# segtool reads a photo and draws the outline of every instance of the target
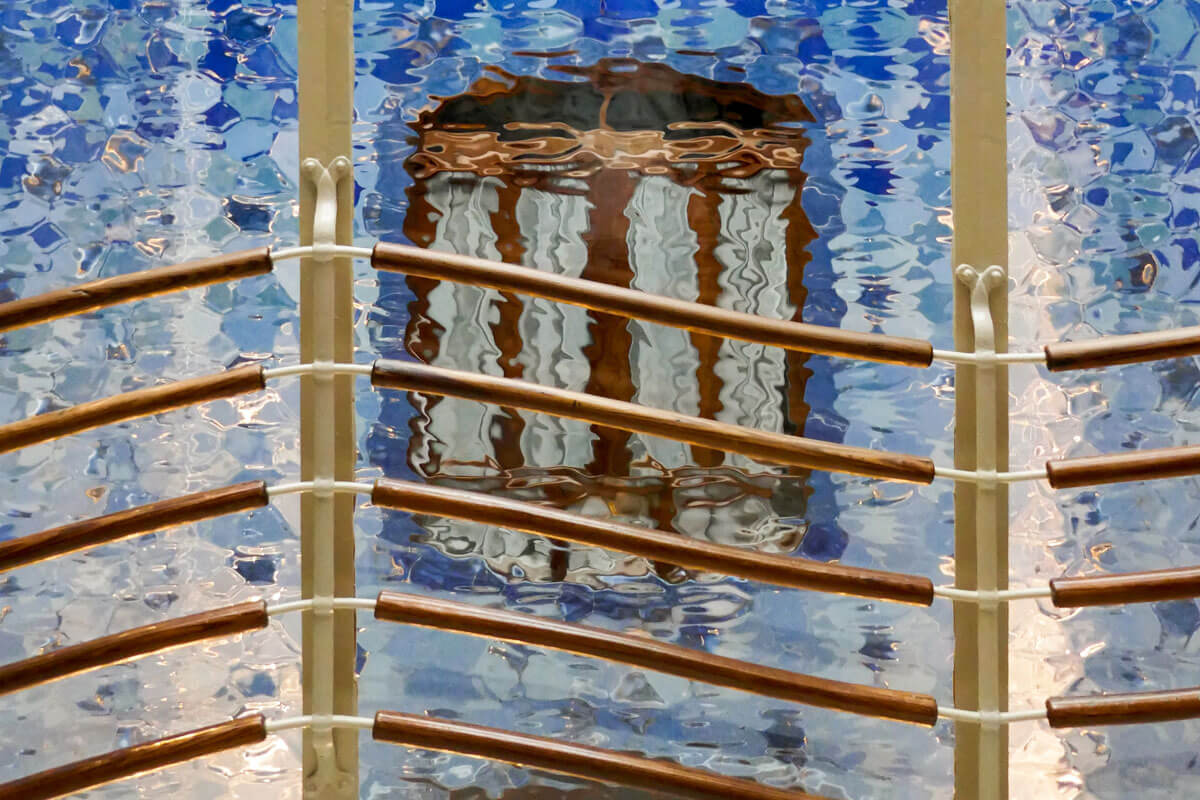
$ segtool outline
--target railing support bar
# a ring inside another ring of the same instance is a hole
[[[999,511],[1007,506],[1004,485],[995,478],[999,468],[1001,439],[1007,448],[1007,437],[997,436],[997,420],[1007,421],[1007,397],[998,393],[1001,371],[1008,367],[985,359],[975,366],[975,468],[981,474],[974,487],[974,522],[975,546],[974,585],[979,592],[997,592],[1007,588],[1007,521],[1000,518]],[[998,603],[980,603],[974,607],[976,627],[976,708],[987,715],[1007,710],[1007,605]],[[991,306],[993,296],[1006,290],[1006,273],[1002,267],[992,266],[981,272],[963,264],[956,271],[957,280],[970,289],[975,352],[993,355],[996,342]],[[1003,726],[983,723],[978,725],[978,797],[982,800],[1001,800],[1006,797],[1007,737]],[[958,564],[959,575],[964,566]]]
[[[301,263],[300,334],[303,363],[352,362],[354,354],[353,264],[344,251],[335,248],[352,242],[354,206],[351,153],[354,100],[353,0],[303,0],[297,4],[300,189],[300,245],[315,248]],[[301,379],[301,479],[305,481],[353,481],[356,461],[353,376],[317,371]],[[356,616],[354,610],[332,610],[324,614],[306,614],[302,641],[303,713],[329,718],[357,714],[356,657]],[[354,595],[354,496],[327,491],[307,493],[301,503],[301,590],[304,598]],[[355,800],[359,794],[358,734],[323,722],[303,733],[303,800]]]
[[[988,351],[979,334],[990,334],[997,354],[1008,350],[1008,293],[989,282],[1006,280],[1008,257],[1007,203],[1006,6],[991,0],[949,0],[951,55],[951,171],[953,222],[952,264],[988,268],[999,276],[984,282],[954,280],[954,346],[960,352]],[[975,364],[959,364],[955,371],[955,465],[956,469],[1008,471],[1008,367],[995,364],[999,359],[978,356]],[[964,589],[1002,589],[1007,586],[1008,486],[979,480],[957,482],[954,496],[956,587]],[[954,603],[955,656],[954,683],[955,706],[962,709],[1007,710],[1007,605]],[[955,723],[955,800],[1008,798],[1008,728],[964,721]],[[977,327],[984,321],[990,332]]]
[[[302,435],[307,445],[308,462],[302,471],[319,487],[306,497],[307,512],[303,552],[305,595],[318,603],[305,628],[304,673],[306,707],[316,719],[307,737],[315,768],[306,772],[306,786],[321,800],[343,797],[344,788],[354,785],[353,772],[346,769],[337,753],[334,728],[320,722],[345,709],[336,709],[339,692],[344,694],[346,676],[338,674],[339,642],[334,608],[327,601],[338,594],[338,567],[353,563],[353,532],[351,519],[348,540],[339,534],[338,495],[331,489],[338,476],[339,448],[353,448],[353,436],[344,441],[337,423],[339,409],[349,402],[337,388],[339,377],[329,370],[314,370],[307,376],[307,403],[301,403],[316,423],[308,425]],[[316,158],[307,158],[302,165],[304,177],[317,190],[312,225],[313,250],[308,277],[312,290],[309,305],[314,313],[305,315],[301,322],[310,332],[311,359],[315,365],[333,364],[338,358],[339,321],[345,317],[337,307],[338,266],[333,248],[336,243],[339,213],[338,184],[351,174],[350,160],[340,155],[326,167]]]

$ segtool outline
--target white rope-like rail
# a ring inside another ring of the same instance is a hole
[[[374,725],[374,718],[346,715],[303,715],[275,720],[268,720],[265,724],[266,731],[270,734],[278,733],[286,730],[301,729],[313,727],[336,728],[344,728],[370,730]]]
[[[308,258],[306,269],[320,276],[335,257],[367,260],[378,270],[538,296],[626,317],[809,353],[922,368],[937,362],[978,366],[1043,365],[1051,371],[1089,369],[1200,355],[1200,326],[1161,331],[1103,336],[1091,340],[1019,343],[1017,352],[994,352],[994,347],[972,352],[936,349],[928,340],[862,332],[756,315],[582,279],[554,276],[539,269],[410,246],[377,242],[371,247],[341,245],[315,238],[313,245],[250,249],[129,273],[0,303],[0,331],[7,331],[161,294],[271,273],[282,262]],[[323,225],[322,234],[332,237],[332,230]],[[324,323],[333,317],[324,315],[314,318]],[[332,350],[320,358],[331,358]]]
[[[1047,718],[1047,712],[1043,709],[1030,709],[1002,712],[985,712],[938,705],[938,714],[940,719],[986,725],[1005,725],[1022,722],[1043,720]],[[324,716],[304,715],[269,721],[265,724],[267,732],[272,734],[290,730],[321,726],[325,727],[370,730],[374,725],[374,718],[345,715],[330,715]]]
[[[1047,362],[1045,352],[984,353],[962,352],[936,349],[932,351],[934,360],[954,364],[975,364],[984,363],[1007,364],[1021,364],[1025,363],[1040,364]],[[374,251],[370,248],[341,245],[320,245],[316,246],[298,246],[271,250],[269,254],[272,263],[277,264],[281,262],[313,256],[371,259]]]
[[[987,725],[1005,725],[1022,722],[1043,720],[1047,718],[1046,709],[1028,709],[1000,712],[986,712],[939,705],[937,709],[939,719]],[[346,715],[300,715],[266,722],[266,731],[272,734],[284,731],[314,727],[371,730],[374,725],[374,719],[369,717]]]
[[[266,732],[273,734],[285,731],[313,727],[324,727],[369,730],[374,726],[374,718],[348,715],[304,715],[266,721]],[[983,712],[946,706],[938,706],[939,718],[953,721],[989,725],[1005,725],[1014,723],[1047,719],[1047,712],[1043,709],[1031,709],[1003,712]]]
[[[957,364],[1014,364],[1031,363],[1038,364],[1047,362],[1045,353],[1040,351],[1028,352],[1016,352],[994,353],[987,352],[973,353],[942,350],[934,348],[933,353],[933,360]]]
[[[934,476],[951,480],[978,483],[994,483],[1007,484],[1030,481],[1043,480],[1047,479],[1047,469],[1003,472],[958,469],[953,467],[934,465]],[[267,380],[307,375],[321,375],[336,374],[366,376],[374,375],[375,363],[366,364],[333,362],[316,362],[265,369],[262,376]],[[278,493],[286,493],[281,488]]]
[[[326,491],[334,493],[349,494],[370,494],[374,488],[372,484],[362,482],[346,481],[304,481],[279,484],[267,488],[267,497],[272,498],[278,496],[297,493],[318,492]]]
[[[346,597],[335,597],[331,598],[312,598],[267,605],[267,616],[275,616],[290,613],[310,611],[310,610],[327,608],[333,610],[351,609],[373,611],[376,607],[376,600],[372,598]]]
[[[991,605],[1018,600],[1052,597],[1051,588],[1047,586],[1029,587],[996,591],[982,591],[958,588],[953,586],[935,586],[933,590],[935,596],[958,602],[969,602],[985,605]],[[267,487],[267,495],[271,498],[291,494],[324,491],[333,493],[370,495],[375,487],[372,483],[349,481],[300,481],[279,484]],[[334,599],[335,604],[330,608],[354,608],[373,609],[374,600],[352,600]],[[313,600],[303,600],[279,606],[277,610],[269,610],[269,614],[284,613],[295,610],[307,610],[313,607]]]
[[[952,480],[976,483],[994,483],[1007,484],[1048,479],[1047,469],[1005,472],[994,472],[971,470],[965,470],[942,466],[935,466],[934,471],[935,476]]]
[[[370,259],[373,251],[369,248],[340,245],[324,246],[301,246],[271,250],[269,255],[273,263],[278,263],[282,261],[293,260],[315,255],[329,255],[335,257],[344,257]]]
[[[940,718],[961,722],[969,722],[984,725],[1005,725],[1017,722],[1033,721],[1047,719],[1047,713],[1045,709],[1030,709],[1001,712],[990,712],[956,708],[951,706],[938,706],[938,714]]]
[[[332,362],[315,362],[264,369],[263,374],[264,379],[269,380],[300,375],[331,374],[360,375],[370,376],[373,368],[373,364],[340,363]]]
[[[1052,591],[1048,585],[1043,587],[1030,587],[990,591],[962,589],[951,586],[934,586],[934,595],[955,601],[971,602],[983,605],[1000,603],[1025,599],[1036,599],[1052,597]]]
[[[1025,587],[993,591],[965,589],[947,585],[933,587],[934,596],[957,602],[975,603],[981,605],[995,605],[1020,600],[1049,598],[1053,596],[1050,585]],[[268,498],[290,494],[321,491],[337,493],[370,495],[374,489],[374,484],[350,481],[303,481],[278,484],[267,488]],[[314,600],[301,600],[268,609],[270,614],[280,614],[295,610],[307,610],[313,608]],[[334,604],[329,608],[345,608],[374,609],[374,600],[334,599]]]

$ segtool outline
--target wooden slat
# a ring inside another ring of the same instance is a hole
[[[933,586],[929,578],[813,561],[716,544],[608,520],[586,517],[547,507],[496,496],[382,478],[373,485],[372,501],[375,505],[427,515],[466,520],[640,556],[644,558],[775,585],[929,606],[933,599]]]
[[[0,798],[7,800],[47,800],[68,795],[193,759],[264,741],[267,735],[264,716],[255,714],[132,746],[44,771],[0,785]]]
[[[192,378],[129,392],[29,418],[0,427],[0,453],[8,452],[35,444],[98,427],[186,406],[260,390],[265,387],[262,365],[249,364],[220,373]]]
[[[931,696],[813,677],[660,642],[652,638],[619,633],[599,628],[456,602],[384,591],[378,597],[375,612],[376,619],[560,650],[584,656],[610,660],[759,695],[858,714],[932,726],[939,720],[936,700]]]
[[[1200,688],[1189,689],[1087,696],[1050,698],[1046,702],[1048,722],[1054,728],[1166,722],[1200,717]]]
[[[404,746],[427,749],[498,761],[604,783],[662,792],[666,797],[696,800],[821,800],[807,793],[785,790],[702,770],[684,767],[669,761],[653,760],[571,742],[434,718],[424,717],[392,711],[381,711],[376,714],[372,734],[375,740]]]
[[[1056,460],[1046,463],[1048,482],[1054,488],[1071,488],[1123,482],[1135,482],[1200,474],[1200,446],[1155,449],[1116,454]]]
[[[168,499],[94,518],[82,520],[10,540],[0,541],[0,572],[153,531],[265,506],[269,500],[265,481],[251,481],[230,486]]]
[[[717,336],[755,342],[803,352],[922,367],[932,364],[932,344],[923,340],[855,332],[787,320],[771,319],[577,278],[472,257],[395,244],[379,242],[373,250],[372,263],[375,268],[545,298],[594,310]]]
[[[1052,602],[1058,607],[1078,607],[1166,601],[1200,597],[1200,567],[1183,567],[1159,570],[1106,575],[1096,575],[1054,578],[1050,582]]]
[[[55,650],[16,662],[0,666],[0,696],[82,672],[209,639],[230,636],[267,627],[268,619],[265,601],[256,600],[146,625]]]
[[[402,361],[379,360],[373,365],[372,384],[380,387],[462,398],[582,420],[591,423],[676,440],[724,451],[741,453],[759,461],[918,483],[931,483],[934,476],[934,463],[927,458],[883,452],[747,428],[622,401],[520,381]]]
[[[55,319],[96,310],[120,303],[217,283],[270,273],[273,267],[268,248],[262,247],[102,279],[0,304],[0,333]]]
[[[1051,371],[1078,370],[1184,357],[1200,354],[1200,326],[1171,330],[1127,335],[1107,336],[1091,340],[1053,343],[1044,346],[1047,366]]]

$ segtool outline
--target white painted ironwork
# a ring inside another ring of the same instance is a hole
[[[266,731],[271,734],[294,729],[317,728],[329,729],[336,728],[349,728],[370,730],[374,724],[373,718],[347,715],[304,715],[267,721],[265,725]]]
[[[313,244],[308,255],[313,266],[307,278],[314,284],[314,297],[320,305],[304,322],[313,327],[313,363],[307,366],[307,378],[313,382],[312,412],[316,420],[330,421],[314,425],[311,445],[314,470],[311,483],[313,535],[311,552],[302,555],[311,559],[313,613],[306,623],[311,626],[314,648],[302,668],[311,679],[313,722],[311,740],[316,759],[316,771],[311,777],[320,798],[348,783],[337,762],[332,727],[322,721],[331,717],[334,709],[336,647],[333,608],[328,601],[336,595],[335,551],[334,547],[337,441],[336,428],[332,423],[336,413],[335,374],[336,277],[334,260],[337,256],[338,183],[352,173],[349,159],[341,155],[326,166],[316,159],[306,159],[302,165],[304,175],[317,189],[312,227]]]
[[[975,365],[975,517],[974,521],[975,545],[974,586],[980,597],[1006,589],[1007,579],[999,566],[1007,563],[1007,526],[998,525],[1002,483],[997,479],[1000,462],[995,422],[1003,415],[1007,419],[1007,407],[998,407],[1006,397],[997,388],[1008,383],[998,381],[998,373],[1008,366],[988,357],[996,354],[996,338],[991,306],[993,292],[1007,289],[1006,271],[1000,266],[991,266],[980,272],[967,264],[956,268],[955,277],[969,288],[975,352],[984,356]],[[983,721],[991,714],[999,715],[1007,706],[1007,686],[1002,679],[1001,663],[1007,661],[1006,633],[999,630],[1008,621],[1000,603],[979,602],[976,606],[976,653],[979,712]],[[1007,759],[1003,757],[1003,737],[999,725],[981,722],[978,737],[978,797],[982,800],[1000,800],[1006,780]]]

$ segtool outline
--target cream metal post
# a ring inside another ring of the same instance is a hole
[[[995,274],[980,287],[954,279],[954,345],[958,352],[974,352],[987,346],[977,339],[978,312],[986,308],[996,352],[1008,350],[1008,291],[989,284],[1006,281],[1008,257],[1006,99],[1006,5],[992,0],[949,0],[951,69],[951,168],[953,235],[952,265],[966,265]],[[993,356],[955,366],[955,468],[970,471],[985,468],[1002,473],[1008,471],[1008,368]],[[954,497],[956,586],[961,589],[1006,588],[1008,575],[1008,486],[1002,482],[957,480]],[[961,709],[1008,709],[1008,604],[954,603],[955,664],[954,705]],[[1008,727],[963,721],[955,723],[955,795],[958,800],[1008,797]]]
[[[975,590],[982,592],[998,592],[1007,588],[1007,575],[997,570],[997,564],[1006,562],[1007,526],[998,529],[995,523],[1001,503],[1002,484],[997,478],[999,458],[994,426],[987,423],[1002,418],[1007,420],[1007,396],[998,397],[998,374],[1008,366],[984,359],[975,368],[976,420],[975,466],[979,476],[975,484]],[[1007,606],[999,602],[980,602],[975,607],[977,631],[977,708],[986,715],[1007,710],[1007,686],[1002,684],[1001,664],[1007,664]],[[957,280],[970,289],[975,353],[994,355],[996,342],[991,307],[993,296],[1007,290],[1006,272],[1002,267],[992,266],[981,272],[963,264],[956,271]],[[983,722],[978,729],[978,799],[983,800],[1001,800],[1006,782],[1007,760],[1005,756],[1007,738],[1000,723]]]
[[[300,245],[323,247],[323,251],[303,259],[301,267],[300,334],[302,362],[352,362],[354,355],[353,262],[332,244],[350,245],[353,233],[353,180],[349,178],[354,102],[353,0],[299,0],[297,7],[299,154],[302,165],[315,158],[317,165],[300,169]],[[354,422],[354,376],[315,372],[301,379],[301,479],[312,482],[319,474],[334,482],[353,480],[356,457]],[[303,597],[355,595],[353,495],[306,492],[301,502],[301,580]],[[338,610],[320,616],[309,615],[303,630],[303,684],[304,714],[313,714],[318,707],[331,710],[332,715],[357,715],[356,656],[356,618],[353,610]],[[358,797],[358,732],[322,725],[304,731],[304,800],[351,800]],[[336,207],[336,215],[326,210],[318,221],[317,205],[323,189],[322,205]]]
[[[319,798],[338,796],[352,780],[339,766],[332,727],[322,721],[333,715],[335,703],[337,638],[335,634],[335,611],[329,600],[337,595],[335,539],[336,515],[334,486],[339,442],[334,424],[315,424],[310,435],[314,487],[310,496],[311,546],[301,557],[311,560],[309,572],[313,612],[309,621],[312,649],[305,656],[303,668],[310,691],[310,706],[314,720],[309,738],[316,761],[316,770],[307,777]],[[351,164],[345,156],[336,157],[327,168],[316,159],[306,159],[302,165],[304,177],[317,189],[312,226],[313,251],[306,277],[313,287],[313,313],[302,322],[311,328],[313,369],[307,376],[311,382],[311,412],[316,420],[335,420],[338,402],[335,382],[338,376],[330,367],[336,362],[336,275],[335,252],[338,212],[338,184],[351,174]]]

